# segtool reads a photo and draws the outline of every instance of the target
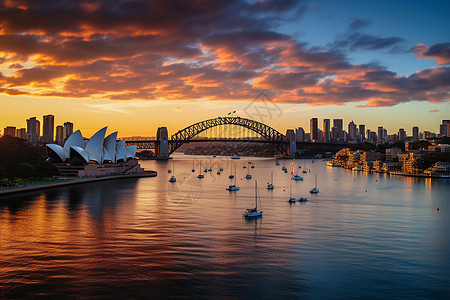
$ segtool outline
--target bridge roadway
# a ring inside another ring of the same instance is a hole
[[[240,142],[263,143],[269,143],[288,144],[288,141],[269,141],[265,139],[247,139],[233,138],[229,139],[221,138],[207,138],[205,139],[195,138],[190,140],[189,139],[189,143],[202,142]],[[300,142],[296,141],[297,149],[308,149],[313,147],[315,148],[335,146],[339,146],[344,147],[348,145],[347,143],[332,143],[314,142],[306,141]],[[136,145],[138,150],[156,149],[156,144],[160,142],[156,140],[125,140],[126,145]],[[168,140],[169,144],[178,142],[176,141]]]

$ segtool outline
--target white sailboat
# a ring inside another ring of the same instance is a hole
[[[169,182],[176,182],[175,172],[174,163],[175,162],[172,162],[173,166],[172,169],[173,167],[173,173],[169,180]]]
[[[200,159],[199,173],[197,177],[197,178],[201,178],[199,179],[204,178],[204,176],[201,172],[201,161]]]
[[[273,170],[271,173],[271,179],[269,183],[267,185],[267,189],[274,189],[273,178]]]
[[[288,202],[293,203],[297,202],[297,199],[294,197],[292,197],[291,186],[291,182],[290,180],[289,187],[289,191],[290,195],[288,201]]]
[[[193,164],[191,172],[195,172],[194,164],[195,162],[193,160]]]
[[[248,167],[247,171],[247,175],[244,177],[247,179],[252,179],[252,176],[249,172],[250,169]]]
[[[291,177],[292,175],[291,180],[300,181],[298,180],[303,180],[303,177],[302,177],[298,175],[298,171],[297,169],[294,176],[294,160],[293,160],[292,164]]]
[[[228,185],[230,186],[226,189],[229,191],[235,191],[239,190],[239,187],[236,186],[236,178],[234,175],[234,185]],[[235,171],[236,173],[236,168]]]
[[[255,207],[246,209],[246,210],[242,215],[247,218],[250,218],[261,217],[263,213],[264,212],[260,209],[258,211],[258,201],[257,186],[257,182],[255,179]],[[259,207],[262,208],[261,206],[261,202]]]
[[[316,173],[315,183],[315,187],[313,188],[309,191],[311,194],[315,194],[319,193],[319,189],[317,187],[317,175]]]

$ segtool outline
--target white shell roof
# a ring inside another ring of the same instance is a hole
[[[73,146],[77,146],[83,148],[84,148],[84,143],[82,135],[80,130],[78,130],[74,132],[69,136],[64,145],[64,149],[65,155],[66,158],[70,157],[70,148]]]
[[[55,144],[47,144],[46,146],[52,150],[57,155],[59,159],[63,162],[66,160],[66,156],[65,153],[64,148],[59,145]]]
[[[89,155],[85,150],[80,147],[76,146],[72,146],[70,149],[72,150],[70,151],[74,151],[76,152],[84,159],[86,163],[89,163],[90,161]],[[72,157],[71,158],[72,160]]]
[[[127,161],[128,157],[126,149],[125,142],[124,140],[118,140],[116,144],[116,156],[117,160],[121,159],[125,162]]]
[[[103,147],[104,139],[107,127],[104,127],[95,133],[88,142],[85,148],[85,151],[89,153],[89,159],[98,163],[101,164],[103,163]]]
[[[109,156],[110,160],[114,163],[116,163],[116,146],[117,136],[118,132],[117,131],[107,136],[104,141],[104,148]]]

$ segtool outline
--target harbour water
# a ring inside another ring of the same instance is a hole
[[[450,292],[450,181],[371,174],[329,167],[321,160],[294,160],[294,171],[303,177],[303,181],[290,181],[292,160],[280,160],[280,166],[275,166],[275,159],[243,158],[239,160],[217,157],[197,157],[178,155],[171,161],[142,161],[143,168],[159,171],[156,178],[115,180],[64,187],[0,198],[0,298],[129,298],[260,298],[347,299],[351,298],[390,299],[406,298],[445,299]],[[247,221],[241,213],[254,205],[254,182],[256,178],[264,214],[261,218]],[[228,178],[234,163],[237,170],[236,182],[241,190],[230,192],[225,189],[234,181]],[[307,203],[287,203],[290,183],[293,196],[309,198]],[[316,175],[320,193],[312,195],[308,192],[315,184]],[[265,189],[273,171],[275,190]],[[198,179],[200,160],[204,179]],[[176,176],[177,183],[167,182],[172,174]],[[248,171],[254,178],[249,180],[244,178]],[[287,173],[280,171],[283,164],[289,169]],[[216,173],[221,166],[223,170],[220,175]],[[211,166],[211,172],[203,172]]]

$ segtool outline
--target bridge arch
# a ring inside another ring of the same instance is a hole
[[[171,142],[169,146],[169,156],[182,145],[189,142],[193,138],[205,130],[218,126],[225,125],[234,125],[246,128],[255,132],[277,148],[282,154],[287,154],[286,136],[282,134],[273,128],[260,122],[246,118],[236,117],[219,117],[210,119],[198,122],[180,130],[171,136]]]

